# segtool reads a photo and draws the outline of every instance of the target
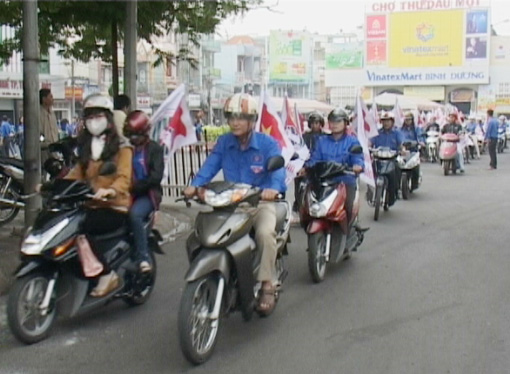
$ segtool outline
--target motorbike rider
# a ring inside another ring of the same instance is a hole
[[[432,116],[430,120],[430,123],[426,126],[425,130],[425,134],[429,131],[435,131],[440,132],[440,127],[435,116]]]
[[[504,115],[500,115],[498,119],[499,119],[500,124],[499,127],[503,133],[504,135],[504,148],[508,148],[507,145],[507,140],[506,136],[507,128],[508,126],[506,117]]]
[[[459,136],[462,130],[462,126],[458,122],[458,117],[456,113],[450,113],[448,116],[448,123],[442,128],[441,133],[444,134],[454,134]],[[460,148],[460,141],[457,145],[458,148],[456,161],[459,167],[460,172],[463,173],[465,172],[464,165],[464,156],[461,148]]]
[[[480,151],[478,143],[478,135],[477,133],[478,129],[478,125],[476,122],[476,117],[473,115],[469,115],[468,120],[468,122],[466,126],[466,130],[469,136],[471,137],[474,149],[476,152],[478,160],[480,157]]]
[[[377,148],[380,147],[387,147],[398,152],[401,150],[403,141],[404,141],[402,133],[394,127],[395,120],[393,112],[383,112],[381,116],[382,129],[378,130],[380,134],[370,139],[371,147]],[[389,206],[393,205],[395,201],[398,197],[398,193],[400,184],[401,172],[397,162],[395,162],[395,172],[393,175],[388,177],[388,185],[389,199],[388,204]]]
[[[420,151],[425,150],[425,145],[422,139],[422,135],[421,130],[423,129],[417,127],[414,121],[414,116],[412,112],[407,112],[404,118],[404,122],[400,131],[403,137],[403,141],[409,140],[417,142],[421,147],[421,148],[416,147],[410,151],[416,152]],[[413,171],[412,176],[412,180],[413,188],[418,188],[420,169],[418,165]]]
[[[143,111],[135,110],[127,115],[123,129],[123,134],[127,138],[134,148],[133,161],[133,183],[131,190],[133,201],[129,214],[130,222],[137,254],[139,266],[141,272],[150,272],[152,267],[149,255],[149,249],[145,224],[150,214],[158,209],[162,199],[162,192],[161,183],[164,168],[163,149],[159,144],[149,138],[150,124],[150,119]]]
[[[65,178],[77,180],[85,180],[89,182],[95,194],[92,201],[87,205],[85,219],[82,225],[81,229],[87,238],[94,252],[103,265],[104,269],[96,287],[91,291],[91,296],[98,297],[104,296],[120,286],[120,279],[114,270],[110,269],[103,255],[94,243],[94,235],[100,235],[114,231],[127,224],[128,210],[131,204],[130,190],[132,175],[132,147],[121,147],[121,141],[116,129],[113,117],[113,104],[109,98],[100,94],[94,94],[85,99],[83,114],[85,124],[78,137],[78,162]],[[116,167],[115,172],[109,175],[101,175],[102,166],[108,162],[114,162]]]
[[[285,177],[285,169],[281,169],[271,172],[265,171],[265,163],[269,158],[281,155],[281,151],[276,141],[268,135],[253,131],[258,115],[258,104],[254,98],[247,94],[239,93],[234,95],[226,101],[224,109],[225,116],[231,129],[231,133],[220,136],[215,147],[191,183],[183,192],[188,199],[201,191],[197,189],[209,183],[222,168],[225,181],[237,183],[244,183],[262,188],[261,201],[257,208],[252,208],[247,211],[254,216],[255,239],[258,249],[262,251],[261,265],[256,279],[262,283],[258,301],[258,310],[265,313],[272,311],[275,305],[275,287],[273,283],[275,271],[275,262],[277,253],[276,234],[276,214],[274,201],[278,194],[286,192]]]
[[[331,134],[319,138],[313,153],[304,166],[309,167],[320,161],[332,161],[350,166],[357,175],[362,172],[364,168],[364,161],[363,154],[354,154],[350,153],[350,149],[354,146],[360,146],[358,139],[353,135],[347,134],[347,127],[349,123],[349,116],[342,108],[336,108],[330,112],[327,118]],[[352,210],[357,188],[355,176],[350,175],[341,175],[334,180],[337,182],[341,182],[345,183],[347,195],[345,205],[348,221],[352,219]]]

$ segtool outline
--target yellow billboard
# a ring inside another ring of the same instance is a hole
[[[464,25],[465,12],[461,10],[449,10],[447,11],[415,12],[393,13],[389,15],[390,19],[389,26],[389,67],[394,68],[448,67],[463,66]]]

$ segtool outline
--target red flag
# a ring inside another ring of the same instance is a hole
[[[259,111],[260,115],[256,127],[256,131],[262,132],[273,137],[279,144],[286,163],[287,164],[294,153],[293,146],[288,137],[285,131],[283,123],[267,93],[264,91],[261,96],[260,103],[260,109]]]
[[[357,105],[360,105],[363,116],[363,125],[365,135],[367,139],[374,137],[379,135],[377,127],[377,122],[372,112],[368,110],[368,109],[362,97],[359,96],[358,99]]]
[[[360,95],[358,95],[356,107],[357,136],[360,143],[363,149],[364,161],[364,172],[360,176],[361,179],[370,186],[375,187],[375,179],[372,166],[372,161],[371,156],[369,151],[368,138],[368,134],[366,130],[367,125],[366,116],[363,110],[363,106],[364,104]],[[368,115],[368,109],[367,112]]]
[[[300,134],[301,130],[296,118],[294,118],[294,116],[291,110],[290,103],[287,96],[285,96],[281,113],[281,118],[285,128],[289,127],[293,127],[295,129],[296,133]]]

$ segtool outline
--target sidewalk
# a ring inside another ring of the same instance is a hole
[[[13,280],[13,274],[15,270],[20,263],[19,254],[21,239],[24,223],[24,214],[21,210],[17,217],[9,224],[0,228],[0,296],[7,293]],[[175,198],[164,197],[164,199],[156,220],[155,227],[161,234],[165,243],[173,241],[177,235],[189,229],[196,214],[196,209],[187,209],[184,203],[178,204],[174,203]]]

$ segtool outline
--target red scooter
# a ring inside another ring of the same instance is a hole
[[[350,258],[352,252],[363,242],[365,229],[361,229],[358,225],[359,199],[359,189],[357,190],[353,205],[351,221],[348,222],[345,204],[347,195],[346,186],[342,183],[335,182],[334,178],[348,174],[355,175],[345,165],[327,161],[317,163],[306,171],[308,182],[300,212],[301,224],[308,236],[308,266],[313,282],[318,283],[324,280],[326,272],[326,265],[331,262],[337,263],[342,260]]]
[[[441,162],[445,176],[448,176],[450,169],[454,175],[456,174],[457,168],[457,161],[456,163],[457,155],[457,146],[460,139],[458,135],[450,133],[441,135],[441,142],[439,150],[439,158]]]

